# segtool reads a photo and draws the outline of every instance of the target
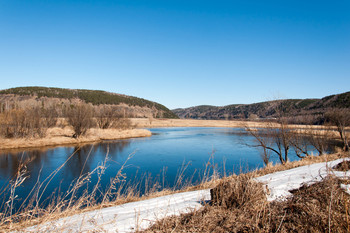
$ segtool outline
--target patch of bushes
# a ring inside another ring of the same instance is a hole
[[[56,125],[57,120],[57,116],[53,110],[43,111],[43,109],[37,108],[29,108],[25,109],[16,109],[4,112],[0,116],[0,136],[7,138],[15,138],[38,137],[44,137],[46,134],[47,128]]]
[[[73,106],[67,107],[65,111],[66,111],[65,115],[67,116],[67,122],[73,127],[74,133],[73,137],[77,138],[83,135],[87,132],[87,130],[95,126],[95,122],[93,118],[93,110],[92,106],[85,104],[78,104]]]

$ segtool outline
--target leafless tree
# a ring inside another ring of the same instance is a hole
[[[66,114],[68,123],[73,127],[74,133],[73,137],[79,137],[83,135],[87,132],[87,130],[94,126],[95,124],[93,117],[93,108],[91,105],[82,103],[76,105],[70,106],[66,108]]]
[[[309,156],[310,146],[309,140],[308,140],[310,136],[308,135],[302,134],[302,133],[297,131],[293,131],[292,133],[291,131],[291,138],[290,142],[296,154],[299,158],[303,158]]]
[[[262,148],[262,159],[266,165],[270,157],[270,153],[276,154],[282,164],[285,164],[288,160],[289,151],[291,147],[291,131],[287,124],[286,119],[283,117],[284,107],[281,101],[276,101],[275,106],[276,118],[274,122],[267,122],[266,127],[262,128],[257,128],[245,127],[246,131],[255,138],[256,144],[250,146],[254,147],[258,147]]]
[[[350,125],[350,110],[348,109],[342,108],[344,109],[335,109],[328,111],[325,115],[326,119],[331,125],[336,126],[338,132],[343,144],[343,148],[345,151],[349,151],[349,142],[347,129]]]
[[[41,137],[45,136],[47,128],[45,123],[42,118],[40,108],[36,107],[37,108],[17,109],[13,109],[2,113],[1,120],[0,125],[1,123],[1,135],[8,138],[15,137],[15,138],[34,137]]]
[[[99,106],[95,111],[95,116],[97,124],[99,128],[104,129],[111,128],[115,123],[118,117],[118,113],[117,115],[116,112],[111,106]]]
[[[330,127],[326,126],[322,127],[324,128],[316,129],[314,129],[310,127],[306,128],[306,134],[310,136],[307,137],[308,142],[312,147],[316,149],[319,155],[323,155],[329,148],[330,142],[331,137],[332,139],[332,135],[331,135],[333,131]]]
[[[256,144],[250,146],[254,147],[258,147],[262,148],[262,157],[265,164],[267,164],[269,160],[271,153],[277,155],[281,163],[284,164],[288,161],[288,156],[291,145],[290,140],[290,133],[288,129],[284,125],[267,123],[268,125],[263,128],[257,128],[245,127],[246,131],[255,138]]]
[[[125,118],[121,117],[117,119],[113,125],[113,128],[124,130],[129,129],[134,127],[130,119],[129,118]]]
[[[42,116],[45,122],[47,128],[50,128],[56,126],[58,119],[58,114],[57,107],[55,106],[51,106],[49,107],[41,110],[41,112]]]

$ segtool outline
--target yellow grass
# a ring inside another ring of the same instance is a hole
[[[231,120],[207,120],[185,119],[165,119],[143,118],[132,118],[131,120],[132,124],[139,128],[147,128],[170,127],[219,127],[242,128],[246,127],[257,128],[263,128],[269,126],[278,126],[280,125],[269,122],[257,121]],[[325,127],[321,126],[298,125],[290,125],[291,128],[298,129],[321,129]]]
[[[92,143],[104,140],[111,140],[142,137],[147,137],[151,136],[151,132],[143,128],[179,127],[218,127],[241,128],[247,127],[256,128],[273,127],[273,124],[265,122],[257,121],[219,120],[205,120],[183,119],[165,119],[143,118],[132,118],[131,122],[137,129],[124,130],[114,129],[90,129],[86,135],[78,139],[72,138],[73,130],[68,126],[61,128],[57,127],[48,129],[47,136],[43,138],[17,139],[8,139],[0,138],[0,149],[14,149],[39,147],[56,146],[74,144]],[[324,127],[322,126],[289,125],[291,128],[298,129],[301,133],[306,132],[311,129],[321,129]],[[67,125],[64,120],[60,119],[60,123],[57,125]]]
[[[150,131],[145,129],[130,129],[126,130],[110,129],[90,129],[86,135],[78,138],[77,139],[72,137],[74,133],[70,127],[60,128],[56,127],[48,129],[47,136],[43,138],[27,138],[5,139],[0,139],[0,149],[15,149],[22,148],[41,147],[54,146],[74,144],[78,144],[98,142],[104,140],[111,140],[131,138],[144,137],[148,137],[152,135]]]

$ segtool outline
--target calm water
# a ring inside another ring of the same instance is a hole
[[[51,180],[44,194],[46,198],[55,191],[65,192],[74,179],[80,175],[91,171],[102,164],[108,154],[107,168],[102,178],[101,185],[101,190],[110,183],[110,179],[115,176],[123,163],[127,160],[128,156],[132,155],[123,171],[126,181],[133,183],[137,182],[142,183],[140,189],[141,195],[144,191],[144,182],[148,178],[158,182],[158,189],[165,187],[173,187],[181,168],[187,167],[184,173],[184,178],[194,183],[198,183],[202,177],[208,161],[221,175],[243,172],[263,166],[258,150],[247,146],[243,143],[253,144],[253,138],[245,134],[241,129],[219,128],[161,128],[159,129],[151,129],[153,136],[148,138],[143,138],[124,140],[110,141],[94,145],[87,145],[81,148],[73,147],[59,147],[52,149],[27,151],[18,153],[0,153],[0,187],[5,187],[15,175],[19,164],[21,160],[31,161],[27,164],[27,178],[16,191],[18,198],[26,197],[38,180],[41,182],[46,178],[56,169],[65,163],[58,173]],[[98,176],[94,175],[91,179],[91,187],[96,181]],[[297,159],[291,151],[290,160]],[[277,157],[271,159],[277,162]]]

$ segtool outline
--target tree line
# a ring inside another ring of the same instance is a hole
[[[57,88],[49,87],[18,87],[4,90],[0,90],[0,94],[10,94],[22,96],[34,96],[38,98],[44,97],[66,99],[79,99],[85,102],[96,106],[101,105],[113,105],[126,104],[130,106],[136,106],[153,108],[159,111],[159,115],[155,117],[168,118],[178,118],[176,115],[163,105],[158,103],[141,98],[130,96],[118,94],[97,90],[71,89]]]
[[[104,105],[94,106],[92,104],[80,103],[75,105],[53,106],[45,108],[36,106],[19,109],[11,109],[0,114],[0,137],[7,138],[14,138],[45,137],[48,128],[56,127],[59,119],[62,118],[73,128],[74,132],[73,137],[79,137],[85,134],[91,128],[97,127],[103,129],[113,128],[118,129],[125,129],[133,127],[130,120],[120,109],[115,106]]]
[[[274,119],[266,123],[266,127],[260,128],[251,127],[247,125],[245,129],[255,140],[255,144],[250,144],[248,146],[260,148],[261,156],[265,164],[269,163],[271,156],[277,156],[280,162],[284,165],[289,159],[290,150],[294,150],[295,154],[300,158],[304,158],[310,156],[310,151],[317,151],[318,155],[321,155],[327,152],[331,146],[331,141],[336,142],[341,145],[343,151],[349,151],[349,140],[350,112],[348,108],[336,108],[328,110],[324,115],[324,121],[322,126],[316,127],[312,125],[304,125],[299,128],[290,124],[289,117],[283,117],[283,105],[282,103],[276,107],[277,117]]]

